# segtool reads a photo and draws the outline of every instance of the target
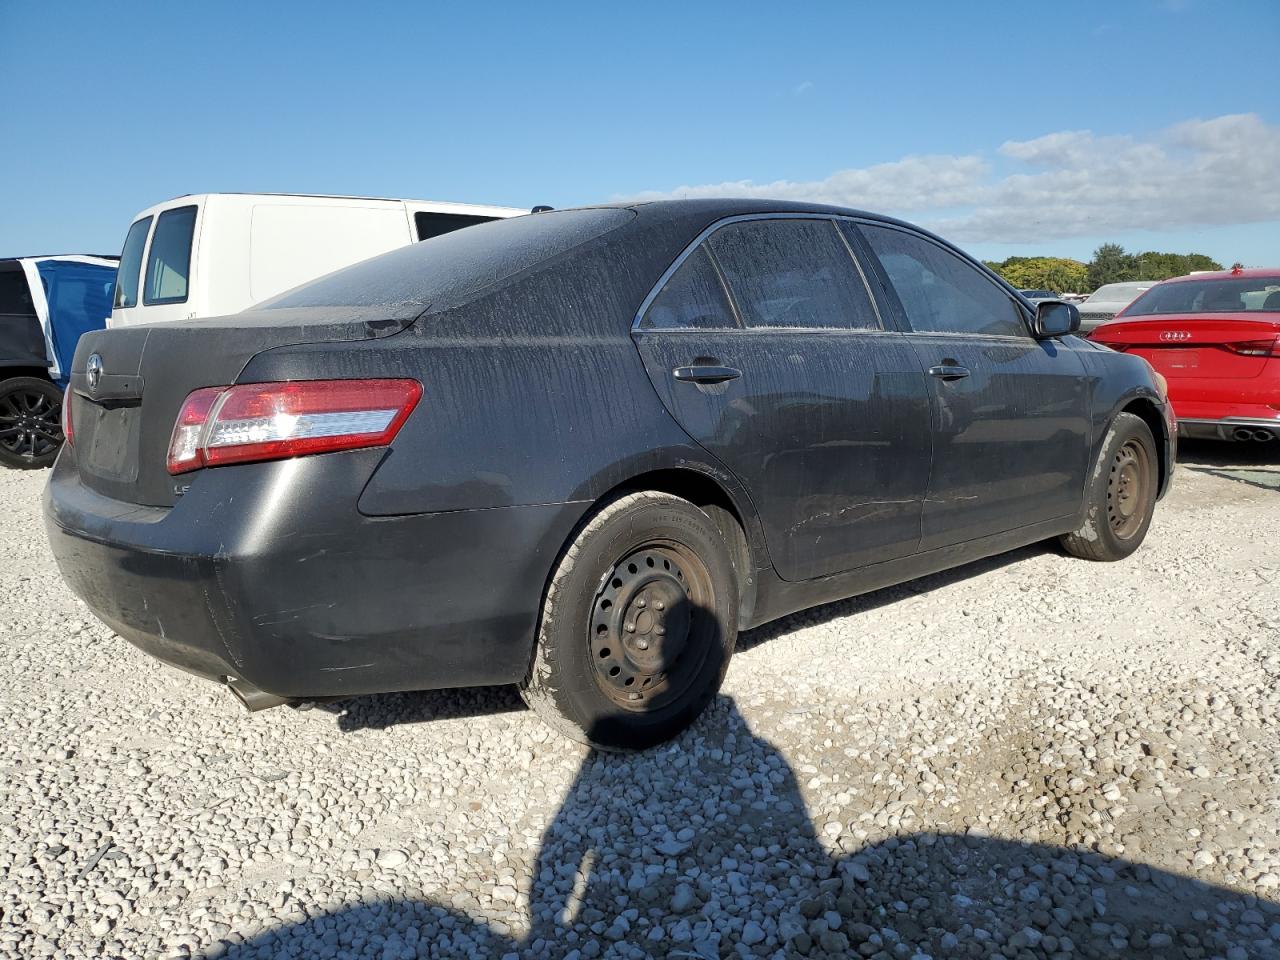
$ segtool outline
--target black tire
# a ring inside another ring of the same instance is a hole
[[[728,548],[714,521],[694,504],[669,494],[648,491],[627,494],[598,509],[583,525],[555,568],[544,599],[532,665],[520,691],[527,704],[550,726],[571,738],[605,750],[639,750],[663,742],[690,726],[720,689],[736,639],[738,585]]]
[[[37,469],[49,466],[56,458],[64,440],[61,426],[62,392],[54,383],[35,377],[14,377],[0,381],[0,466],[19,469]]]
[[[1096,561],[1116,561],[1128,557],[1141,545],[1148,531],[1154,511],[1159,473],[1157,448],[1149,427],[1139,416],[1120,412],[1113,421],[1105,438],[1087,488],[1085,522],[1075,531],[1059,538],[1063,548],[1073,556]]]

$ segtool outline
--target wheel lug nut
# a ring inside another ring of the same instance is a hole
[[[642,598],[641,598],[636,601],[636,606],[639,608],[644,608],[647,606],[647,602]]]
[[[641,639],[636,642],[636,647],[641,650],[647,650],[649,647],[649,642],[645,639]]]
[[[655,627],[655,634],[659,636],[665,636],[665,628],[661,626]]]
[[[665,610],[665,603],[661,601],[655,602],[655,609],[659,611]]]
[[[629,633],[633,633],[636,631],[636,627],[634,623],[627,623],[625,626],[625,630]]]

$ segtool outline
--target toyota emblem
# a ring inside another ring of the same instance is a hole
[[[1167,342],[1172,341],[1185,341],[1191,339],[1191,333],[1188,331],[1176,331],[1165,331],[1160,333],[1160,339]]]
[[[90,390],[96,390],[100,382],[103,372],[103,362],[101,357],[98,353],[94,353],[89,356],[86,365],[86,378]]]

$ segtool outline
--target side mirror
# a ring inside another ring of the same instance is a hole
[[[1080,328],[1080,313],[1075,305],[1059,300],[1038,302],[1035,316],[1032,322],[1032,333],[1038,339],[1049,339],[1077,332]]]

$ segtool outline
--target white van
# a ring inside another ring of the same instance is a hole
[[[330,196],[213,193],[183,196],[140,211],[128,231],[121,256],[108,327],[232,314],[329,272],[387,251],[477,223],[529,213],[525,209],[446,202]]]

